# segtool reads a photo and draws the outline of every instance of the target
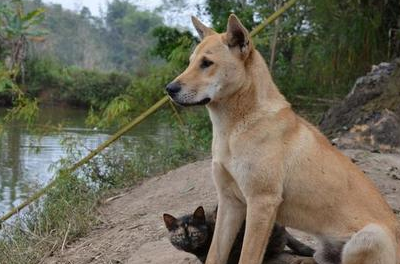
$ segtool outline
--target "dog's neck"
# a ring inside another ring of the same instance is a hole
[[[282,109],[290,107],[290,105],[279,91],[273,81],[271,77],[270,73],[264,60],[257,50],[253,50],[247,61],[246,79],[241,86],[235,93],[227,97],[211,103],[207,106],[213,126],[213,130],[220,130],[226,128],[233,128],[237,125],[243,125],[237,123],[246,120],[245,116],[252,116],[253,118],[257,116],[274,115]]]

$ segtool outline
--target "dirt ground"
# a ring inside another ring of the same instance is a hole
[[[42,262],[47,264],[70,263],[77,264],[94,263],[165,264],[197,263],[191,255],[175,250],[166,238],[167,232],[163,224],[162,215],[165,212],[178,216],[192,211],[201,204],[211,211],[216,203],[216,195],[210,175],[210,160],[205,160],[184,166],[161,176],[151,178],[130,190],[126,190],[115,196],[105,200],[99,210],[99,219],[101,223],[92,230],[87,236],[76,241],[72,244],[66,246],[64,250],[56,253]],[[399,216],[400,212],[400,154],[385,154],[373,153],[363,150],[345,150],[346,155],[350,156],[372,179],[381,191],[393,209]],[[295,235],[305,242],[312,245],[316,242],[310,237],[297,231],[291,230]]]

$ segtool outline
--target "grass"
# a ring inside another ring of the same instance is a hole
[[[45,198],[39,203],[30,206],[27,212],[9,224],[3,224],[2,237],[0,241],[0,263],[9,264],[37,263],[45,256],[54,250],[62,248],[65,243],[85,234],[96,220],[95,215],[95,209],[101,193],[97,192],[90,188],[85,180],[74,177],[63,177],[58,180],[55,188],[51,189]]]

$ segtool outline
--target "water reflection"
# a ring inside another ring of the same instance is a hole
[[[50,124],[54,124],[61,121],[66,124],[60,133],[54,133],[50,135],[42,136],[26,130],[16,123],[6,127],[4,132],[0,138],[0,214],[2,214],[23,201],[47,182],[53,177],[54,172],[49,171],[50,165],[57,161],[66,154],[65,150],[60,143],[64,136],[78,136],[83,139],[84,147],[82,150],[84,155],[89,149],[93,149],[103,142],[109,135],[108,131],[96,131],[85,128],[84,121],[86,116],[86,112],[78,109],[58,108],[41,109],[38,125]],[[168,138],[168,127],[160,125],[155,116],[142,124],[126,137],[133,142],[140,141],[142,137],[150,138],[153,140],[167,142]],[[4,110],[0,110],[0,116],[3,117],[5,113]],[[121,151],[129,151],[124,149],[123,143],[120,145]]]

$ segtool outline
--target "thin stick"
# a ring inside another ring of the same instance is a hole
[[[61,253],[63,256],[64,252],[65,245],[70,229],[70,223],[68,223],[68,227],[64,237],[63,242],[61,248]]]
[[[278,17],[275,21],[275,27],[274,32],[273,39],[271,43],[271,52],[269,64],[269,69],[272,75],[275,60],[276,50],[278,39],[278,34],[280,29],[279,24],[279,19]],[[281,3],[279,0],[275,0],[275,4],[279,10],[280,6],[281,8]]]
[[[179,124],[180,124],[180,126],[184,127],[184,122],[175,106],[173,102],[171,101],[169,101],[169,103],[177,119]]]
[[[341,101],[337,100],[324,98],[318,98],[310,97],[302,95],[296,95],[295,97],[300,99],[307,100],[311,100],[323,103],[332,104],[337,104]]]

